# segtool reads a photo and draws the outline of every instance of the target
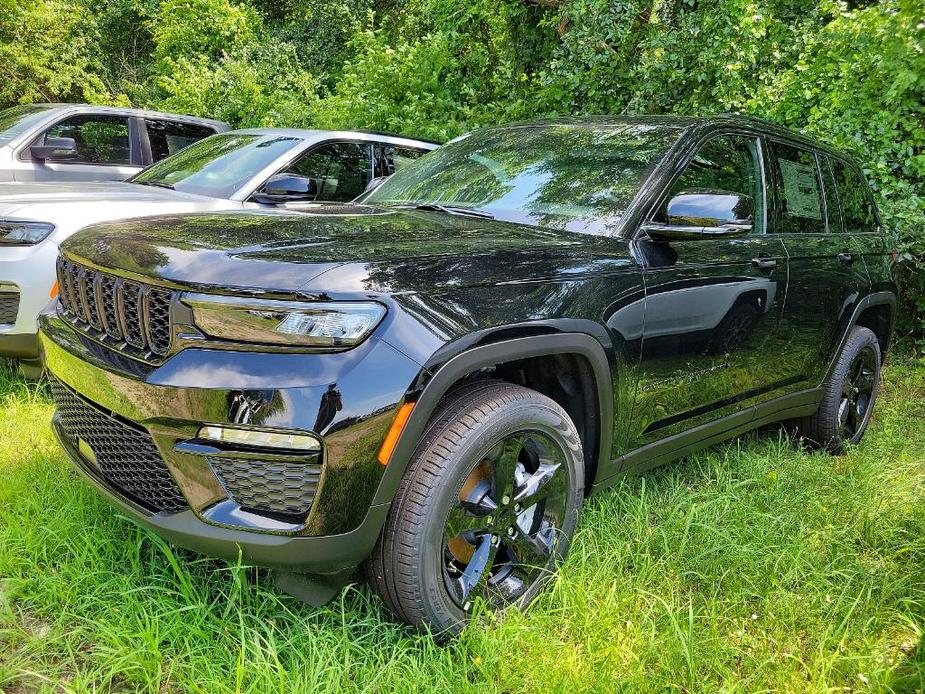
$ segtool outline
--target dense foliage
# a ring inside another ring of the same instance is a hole
[[[906,292],[905,331],[921,333],[925,322],[925,13],[920,0],[577,0],[280,0],[0,0],[0,105],[38,100],[70,100],[128,103],[219,117],[240,125],[309,125],[377,128],[442,139],[484,124],[556,114],[593,113],[704,113],[738,111],[755,114],[810,133],[852,152],[864,165],[901,253]]]

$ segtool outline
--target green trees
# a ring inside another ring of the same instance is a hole
[[[188,0],[0,0],[0,105],[37,100],[73,100],[128,103],[218,117],[239,125],[306,125],[373,128],[444,139],[485,124],[557,114],[747,112],[809,132],[855,154],[865,166],[902,256],[909,305],[921,332],[925,310],[925,16],[920,0],[539,0]]]

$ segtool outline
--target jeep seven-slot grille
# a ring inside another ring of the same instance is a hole
[[[59,258],[57,268],[60,302],[63,315],[71,319],[81,331],[124,352],[149,361],[156,361],[168,354],[171,342],[170,308],[174,291],[123,279]]]
[[[64,433],[74,446],[82,449],[81,442],[90,450],[95,461],[88,461],[110,486],[153,512],[175,513],[187,509],[188,505],[167,468],[151,436],[141,427],[133,426],[92,405],[55,379],[50,379],[50,385]]]

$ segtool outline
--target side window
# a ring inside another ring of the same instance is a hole
[[[314,180],[317,193],[315,201],[331,201],[346,202],[354,199],[363,192],[371,179],[372,169],[372,147],[366,144],[340,142],[322,145],[308,152],[284,172]]]
[[[724,135],[713,138],[703,145],[672,186],[668,199],[683,192],[702,191],[721,191],[746,195],[752,198],[755,208],[753,233],[763,233],[764,213],[764,200],[758,139],[744,136]]]
[[[771,200],[770,229],[776,233],[825,233],[826,225],[819,174],[815,156],[812,152],[776,142],[768,142],[771,162]]]
[[[157,162],[204,138],[215,134],[214,130],[206,126],[192,124],[146,119],[145,125],[149,140],[153,162]]]
[[[836,193],[836,185],[833,176],[830,158],[821,154],[817,153],[817,157],[822,174],[825,202],[826,215],[828,224],[828,230],[831,232],[840,233],[844,231],[841,212],[838,197]]]
[[[76,143],[77,155],[70,163],[80,163],[126,165],[131,164],[129,137],[129,124],[127,118],[114,116],[82,115],[69,118],[51,127],[43,137],[61,137],[72,138]]]
[[[376,164],[376,177],[389,176],[402,169],[408,164],[426,154],[426,151],[412,148],[387,144],[379,145],[379,154]]]
[[[877,231],[877,221],[873,203],[870,195],[868,186],[862,175],[853,168],[838,160],[832,159],[832,164],[836,187],[841,203],[845,230],[850,233]]]

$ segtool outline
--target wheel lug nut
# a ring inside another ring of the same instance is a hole
[[[521,511],[521,507],[519,503],[515,503],[514,507],[514,511],[518,513]]]
[[[491,544],[494,545],[498,545],[500,540],[498,536],[492,536],[491,540]]]
[[[466,602],[463,609],[466,611],[470,610],[471,606],[471,602]]]
[[[494,523],[494,519],[493,516],[488,516],[486,520],[486,521],[488,525],[492,525]]]
[[[514,537],[516,532],[514,527],[512,526],[508,528],[507,533],[509,537]]]
[[[508,504],[510,501],[510,497],[506,495],[502,497],[502,504]]]

